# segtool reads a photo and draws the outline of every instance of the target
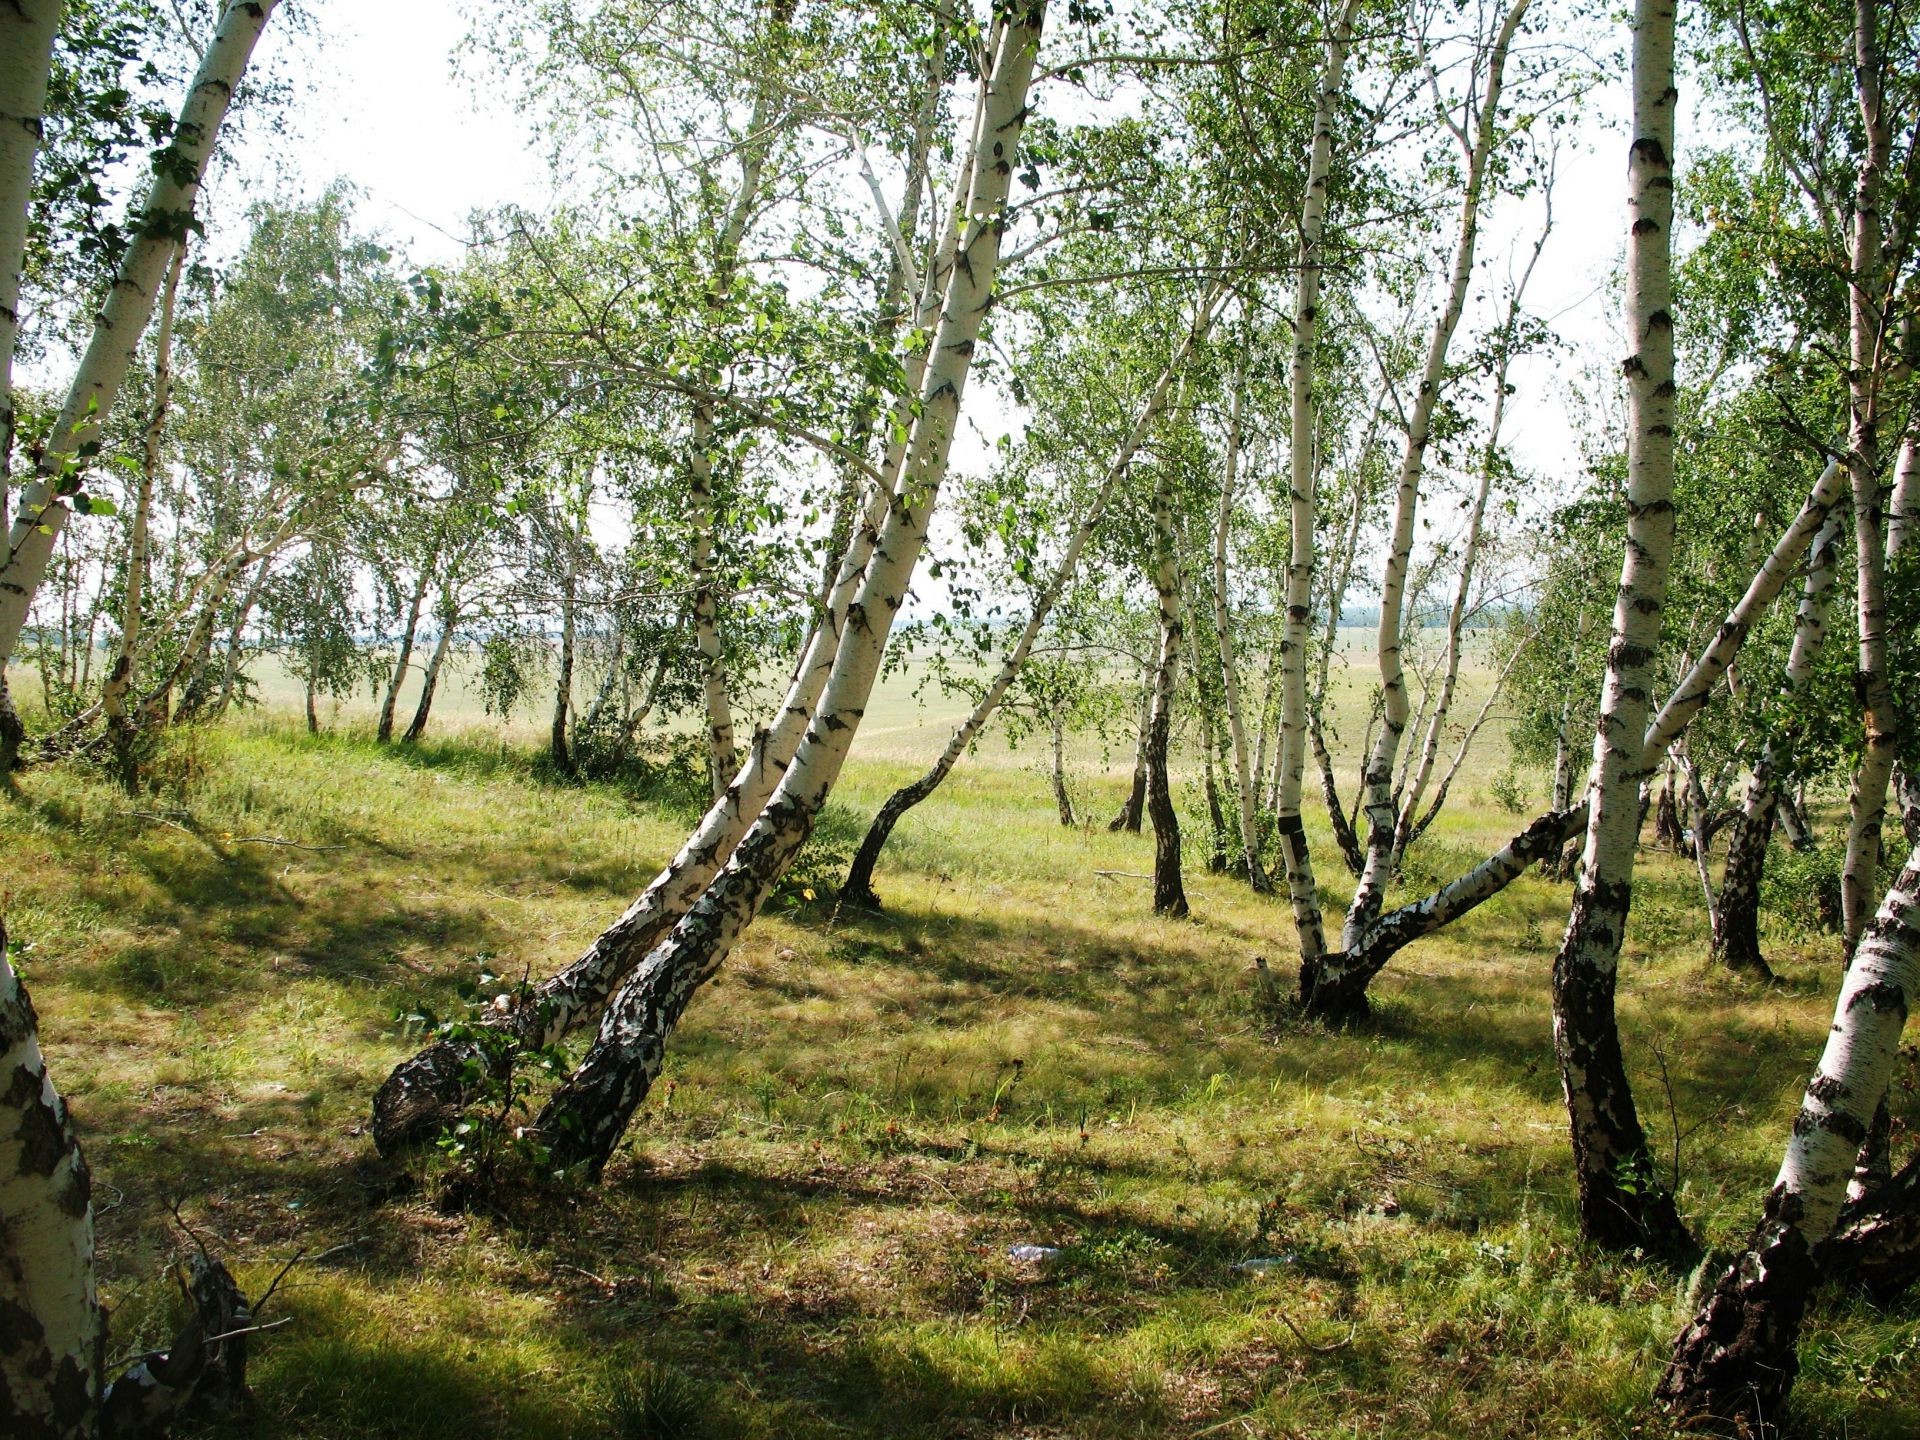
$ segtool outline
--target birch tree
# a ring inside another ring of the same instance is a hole
[[[0,569],[0,668],[11,658],[59,532],[74,509],[91,505],[83,484],[104,422],[109,416],[151,315],[176,246],[182,241],[204,170],[252,51],[278,0],[229,0],[192,81],[169,144],[156,153],[153,179],[139,207],[139,220],[96,321],[92,336],[30,481],[20,492]]]
[[[1641,783],[1652,770],[1642,767],[1649,685],[1660,629],[1672,540],[1674,381],[1671,266],[1675,116],[1674,8],[1670,0],[1637,0],[1632,31],[1633,140],[1629,160],[1626,329],[1631,351],[1625,363],[1628,390],[1627,539],[1589,783],[1589,813],[1581,873],[1553,974],[1554,1039],[1571,1126],[1581,1228],[1587,1239],[1611,1248],[1641,1247],[1659,1255],[1684,1254],[1693,1243],[1655,1169],[1625,1071],[1613,1010],[1619,955],[1631,898]]]
[[[536,1124],[558,1164],[600,1170],[659,1071],[667,1039],[696,990],[711,977],[804,842],[842,766],[878,669],[884,644],[922,546],[947,463],[975,343],[993,295],[1007,200],[1045,8],[1036,0],[998,11],[986,39],[981,92],[951,233],[956,238],[919,393],[921,402],[905,450],[899,491],[889,504],[807,734],[761,811],[719,874],[614,995],[586,1057],[551,1099]]]
[[[1857,1155],[1887,1091],[1903,1026],[1920,988],[1920,932],[1911,921],[1920,904],[1920,849],[1914,851],[1882,902],[1844,977],[1827,1043],[1793,1124],[1778,1176],[1741,1254],[1719,1275],[1701,1308],[1682,1330],[1656,1393],[1672,1408],[1693,1417],[1745,1424],[1754,1433],[1775,1433],[1798,1368],[1796,1349],[1806,1305],[1818,1275],[1817,1248],[1833,1234],[1843,1210]]]

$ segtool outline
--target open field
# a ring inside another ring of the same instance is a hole
[[[825,888],[874,805],[931,757],[956,706],[915,707],[898,681],[883,691],[812,852],[681,1028],[668,1069],[602,1188],[462,1215],[436,1208],[432,1159],[389,1170],[361,1134],[368,1095],[409,1044],[394,1016],[421,1003],[445,1010],[481,955],[510,977],[564,963],[632,897],[684,834],[698,797],[551,783],[529,756],[531,724],[503,741],[450,705],[444,739],[382,751],[356,708],[316,739],[276,707],[172,740],[141,803],[73,765],[30,771],[1,828],[8,910],[56,1069],[91,1147],[117,1350],[143,1349],[166,1333],[167,1259],[184,1245],[168,1202],[258,1290],[296,1248],[315,1256],[281,1286],[287,1324],[258,1342],[255,1418],[222,1432],[282,1437],[1379,1436],[1661,1435],[1644,1400],[1684,1310],[1683,1279],[1578,1247],[1545,987],[1568,890],[1530,878],[1395,963],[1377,984],[1378,1020],[1349,1034],[1261,1020],[1253,1003],[1252,958],[1291,974],[1290,934],[1281,908],[1204,869],[1204,841],[1188,839],[1190,921],[1151,919],[1143,881],[1094,873],[1149,869],[1151,839],[1106,834],[1129,755],[1082,744],[1075,780],[1094,827],[1062,830],[1035,762],[993,739],[901,827],[877,878],[885,915],[836,913]],[[1769,992],[1703,972],[1704,923],[1689,869],[1649,854],[1623,970],[1621,1012],[1644,1118],[1679,1175],[1681,1206],[1715,1245],[1731,1245],[1755,1215],[1830,1012],[1834,942],[1783,931],[1767,937],[1785,985]],[[1811,1318],[1794,1405],[1798,1433],[1855,1440],[1920,1434],[1920,1301],[1883,1309],[1832,1297]],[[1449,871],[1512,826],[1483,790],[1506,756],[1492,739],[1415,858],[1409,885]],[[1061,1247],[1046,1264],[1008,1258],[1023,1243]]]

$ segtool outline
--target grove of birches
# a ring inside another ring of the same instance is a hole
[[[433,257],[410,256],[359,185],[302,166],[300,137],[343,0],[0,0],[0,1268],[0,1434],[11,1440],[163,1436],[1912,1436],[1920,1433],[1920,1051],[1902,1036],[1920,969],[1920,10],[1879,0],[492,0],[462,6],[461,92],[505,110],[551,184],[539,206],[477,199]],[[376,44],[403,1],[355,8]]]

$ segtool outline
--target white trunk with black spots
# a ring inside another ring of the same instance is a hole
[[[1847,845],[1841,880],[1844,945],[1850,952],[1862,933],[1877,885],[1888,787],[1897,754],[1899,721],[1888,667],[1886,573],[1887,548],[1885,502],[1880,475],[1879,421],[1884,373],[1882,347],[1884,318],[1889,311],[1882,211],[1891,153],[1891,129],[1881,93],[1880,7],[1867,0],[1856,0],[1853,55],[1856,94],[1864,145],[1854,181],[1848,275],[1849,335],[1849,443],[1847,463],[1853,493],[1856,548],[1857,655],[1854,685],[1864,724],[1864,753],[1855,768],[1849,799]]]
[[[1277,792],[1274,807],[1278,845],[1288,884],[1289,899],[1303,974],[1318,963],[1325,949],[1324,922],[1302,816],[1303,775],[1308,744],[1307,651],[1315,560],[1314,533],[1318,483],[1318,402],[1314,385],[1319,327],[1318,316],[1324,271],[1324,242],[1333,155],[1333,124],[1341,95],[1358,2],[1346,0],[1328,33],[1318,86],[1300,226],[1289,382],[1289,508],[1290,540],[1280,656],[1282,669],[1280,737],[1276,752]]]
[[[72,510],[68,499],[79,490],[153,311],[172,255],[185,234],[204,169],[252,50],[279,0],[235,0],[227,6],[208,45],[141,209],[142,223],[138,224],[95,320],[92,335],[30,483],[22,491],[0,564],[0,668],[11,660],[35,593],[43,580],[58,534]]]
[[[1673,541],[1674,342],[1670,307],[1675,113],[1673,0],[1636,0],[1633,34],[1633,134],[1629,164],[1629,230],[1625,328],[1632,350],[1624,364],[1628,388],[1627,539],[1588,788],[1590,814],[1581,872],[1552,980],[1555,1045],[1571,1127],[1581,1226],[1586,1239],[1611,1248],[1641,1247],[1664,1256],[1685,1253],[1692,1243],[1666,1191],[1658,1182],[1624,1068],[1614,1010],[1618,962],[1631,895],[1642,786],[1658,759],[1649,764],[1643,744]]]
[[[1823,1055],[1793,1123],[1781,1168],[1747,1248],[1718,1279],[1706,1303],[1676,1340],[1674,1356],[1658,1390],[1661,1399],[1682,1411],[1746,1423],[1756,1429],[1776,1425],[1797,1370],[1796,1348],[1804,1307],[1815,1277],[1814,1251],[1835,1232],[1862,1142],[1889,1089],[1903,1026],[1920,986],[1920,850],[1916,848],[1866,930],[1845,975]]]
[[[16,426],[12,384],[13,362],[19,328],[19,300],[34,166],[43,133],[43,116],[53,48],[61,20],[62,0],[17,0],[0,10],[0,528],[9,524],[9,466]]]
[[[47,1072],[32,1004],[4,952],[5,928],[0,925],[0,1429],[9,1435],[90,1436],[104,1360],[105,1324],[96,1289],[89,1173],[66,1107]]]
[[[900,487],[890,506],[812,723],[772,797],[715,879],[613,996],[587,1057],[553,1097],[536,1124],[559,1164],[581,1164],[594,1172],[605,1164],[664,1062],[666,1041],[693,994],[716,971],[807,838],[846,757],[880,666],[887,638],[920,555],[946,470],[975,345],[993,295],[1008,194],[1045,7],[1041,0],[998,11],[954,228],[961,233],[931,344]]]
[[[1246,724],[1243,712],[1229,597],[1229,542],[1233,507],[1236,496],[1242,440],[1242,408],[1244,397],[1244,375],[1237,368],[1231,388],[1228,431],[1212,551],[1214,618],[1233,759],[1238,823],[1248,881],[1256,893],[1268,893],[1271,887],[1259,854],[1255,771],[1250,763]]]
[[[1477,108],[1466,164],[1452,271],[1445,301],[1431,331],[1418,387],[1407,417],[1407,435],[1397,479],[1395,513],[1382,585],[1377,644],[1382,720],[1362,778],[1366,860],[1343,927],[1343,944],[1351,948],[1378,913],[1392,870],[1397,817],[1394,778],[1400,746],[1411,716],[1402,656],[1406,588],[1426,453],[1445,376],[1449,349],[1471,286],[1487,169],[1501,128],[1500,105],[1509,50],[1531,0],[1513,0],[1487,55],[1485,91]]]

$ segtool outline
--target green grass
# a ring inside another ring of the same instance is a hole
[[[312,1437],[1341,1436],[1660,1435],[1645,1399],[1685,1306],[1675,1276],[1582,1250],[1573,1229],[1564,1121],[1548,1032],[1546,980],[1567,890],[1527,878],[1453,931],[1405,952],[1377,984],[1378,1022],[1348,1034],[1260,1022],[1253,1007],[1252,958],[1293,969],[1285,912],[1188,854],[1191,922],[1152,919],[1143,881],[1094,873],[1149,869],[1151,839],[1106,834],[1127,758],[1082,742],[1075,780],[1094,826],[1062,830],[1038,768],[994,738],[901,827],[877,878],[885,915],[842,914],[789,888],[686,1018],[665,1074],[599,1191],[443,1215],[417,1166],[395,1178],[361,1133],[370,1091],[410,1045],[392,1017],[421,1002],[443,1008],[484,951],[497,972],[543,974],[572,957],[641,887],[685,833],[686,800],[551,783],[519,740],[463,728],[414,750],[376,748],[358,721],[315,739],[271,712],[173,739],[140,803],[73,765],[28,773],[0,831],[10,930],[21,939],[57,1077],[71,1097],[94,1163],[116,1350],[146,1347],[166,1333],[174,1202],[256,1293],[296,1248],[310,1253],[274,1302],[293,1321],[257,1342],[257,1416],[228,1433]],[[1644,1116],[1664,1157],[1679,1127],[1682,1207],[1715,1245],[1733,1245],[1755,1215],[1825,1024],[1836,974],[1831,942],[1782,932],[1768,938],[1786,985],[1769,993],[1702,972],[1704,928],[1688,868],[1650,855],[1622,974],[1621,1014]],[[1808,1436],[1896,1437],[1920,1430],[1920,1307],[1831,1300],[1811,1317],[1794,1419]],[[883,692],[809,863],[825,877],[885,791],[925,764],[955,706],[915,707],[899,683]],[[1505,756],[1492,740],[1419,859],[1437,870],[1480,852],[1513,824],[1483,793]],[[1015,1264],[1009,1245],[1060,1246],[1053,1264]]]

